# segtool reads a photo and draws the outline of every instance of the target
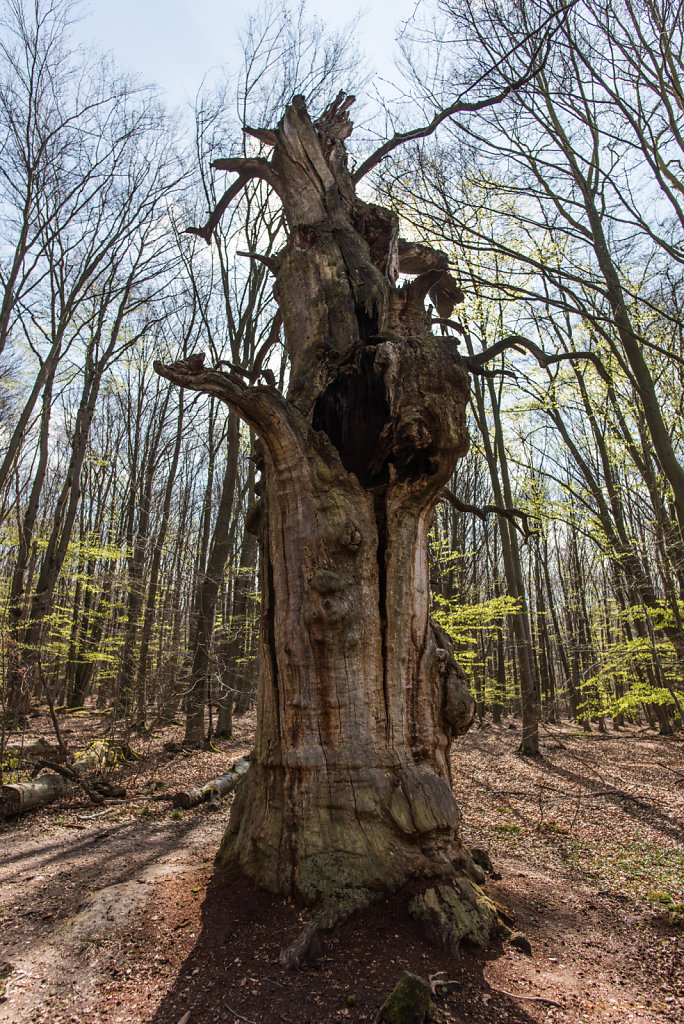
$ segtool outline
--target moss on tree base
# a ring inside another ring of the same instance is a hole
[[[463,941],[479,946],[486,946],[495,938],[509,933],[509,929],[502,921],[493,903],[478,886],[465,876],[458,876],[452,884],[440,884],[416,896],[409,905],[409,911],[414,918],[423,924],[428,934],[436,944],[443,945],[455,954]]]

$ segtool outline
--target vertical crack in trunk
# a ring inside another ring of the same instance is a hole
[[[374,511],[378,537],[377,552],[379,613],[380,617],[382,669],[382,687],[385,712],[385,735],[388,746],[392,747],[394,741],[388,691],[387,627],[388,621],[386,602],[387,598],[387,541],[386,487],[380,487],[374,493]]]
[[[339,453],[344,469],[355,474],[363,487],[369,489],[387,481],[387,467],[384,463],[378,470],[372,465],[390,416],[384,378],[374,368],[375,352],[372,348],[360,353],[349,366],[342,367],[334,379],[317,398],[313,411],[312,422],[313,429],[324,431]]]
[[[268,542],[266,537],[262,548],[262,557],[264,561],[264,572],[268,604],[265,627],[267,634],[265,648],[268,652],[272,675],[272,683],[276,713],[280,723],[280,711],[279,680],[274,618],[275,612],[275,592],[270,554],[263,551]]]

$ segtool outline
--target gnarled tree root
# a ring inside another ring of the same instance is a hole
[[[289,970],[297,969],[304,960],[319,955],[321,936],[329,932],[349,918],[352,914],[369,906],[375,897],[369,892],[357,889],[342,900],[325,900],[319,909],[296,938],[281,949],[279,956],[280,966]]]
[[[463,942],[483,947],[499,937],[510,935],[512,931],[502,920],[494,904],[479,887],[464,874],[460,874],[450,881],[437,884],[412,898],[408,906],[409,912],[424,928],[429,938],[436,944],[445,947],[455,955]],[[291,970],[298,968],[304,960],[318,956],[321,950],[320,939],[356,912],[364,909],[377,899],[380,894],[360,889],[352,892],[342,900],[326,899],[296,938],[282,948],[279,957],[281,967]]]
[[[414,897],[409,904],[409,913],[423,925],[429,937],[437,944],[445,947],[455,954],[464,941],[482,947],[488,945],[493,939],[510,934],[510,930],[502,921],[493,902],[485,894],[481,888],[464,875],[459,875],[451,882],[437,884]]]

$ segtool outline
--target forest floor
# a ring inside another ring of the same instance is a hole
[[[500,879],[487,881],[487,891],[532,944],[531,957],[501,942],[489,952],[469,951],[455,959],[429,945],[399,899],[375,905],[346,922],[327,938],[320,957],[295,973],[285,973],[278,964],[278,949],[301,929],[305,911],[256,889],[232,873],[213,870],[212,860],[225,826],[227,803],[217,813],[204,805],[181,814],[154,796],[204,782],[222,773],[250,749],[255,720],[249,715],[236,720],[234,740],[218,743],[218,752],[185,752],[163,746],[181,737],[180,729],[167,729],[141,744],[142,758],[120,770],[129,796],[97,808],[78,795],[0,826],[0,1022],[66,1024],[215,1024],[221,1022],[308,1024],[370,1022],[404,970],[454,981],[435,1001],[436,1022],[535,1024],[681,1023],[684,1018],[684,933],[671,906],[684,900],[684,742],[629,727],[616,734],[585,736],[567,724],[545,727],[543,757],[535,761],[517,756],[514,723],[475,729],[454,747],[453,770],[466,844],[487,848]],[[65,738],[73,750],[103,732],[102,716],[92,713],[61,717]],[[45,720],[34,720],[26,741],[51,735]]]

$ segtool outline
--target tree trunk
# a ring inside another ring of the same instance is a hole
[[[10,636],[13,642],[9,647],[7,694],[5,713],[7,725],[25,719],[29,708],[28,680],[20,643],[21,639],[20,629],[24,614],[25,597],[31,593],[25,587],[26,571],[32,552],[35,556],[34,535],[41,495],[47,469],[49,452],[48,446],[54,374],[50,374],[45,387],[38,446],[39,456],[28,502],[23,518],[11,584],[8,620]]]
[[[429,621],[428,528],[440,491],[468,446],[465,414],[469,391],[468,375],[452,341],[432,336],[424,302],[428,290],[446,318],[460,296],[442,254],[398,241],[396,216],[356,198],[343,142],[352,129],[341,97],[313,124],[300,97],[294,98],[277,130],[258,133],[273,149],[272,160],[218,160],[219,168],[266,179],[283,201],[289,240],[273,264],[291,371],[287,401],[272,385],[246,386],[238,375],[204,368],[200,356],[155,369],[173,382],[220,397],[257,431],[264,449],[259,531],[262,598],[256,744],[248,772],[239,785],[218,860],[237,864],[264,888],[312,901],[329,895],[344,902],[360,890],[396,889],[410,879],[456,879],[468,861],[458,838],[460,814],[451,790],[448,753],[451,738],[470,727],[474,706],[444,634]],[[398,289],[395,282],[400,268],[419,277]]]
[[[136,689],[138,705],[137,710],[137,721],[144,726],[148,692],[149,653],[155,614],[157,610],[157,596],[162,556],[170,516],[172,495],[178,466],[183,432],[184,405],[182,394],[179,403],[176,435],[166,482],[162,507],[161,521],[155,540],[148,584],[147,599],[141,633]]]
[[[191,646],[192,658],[191,680],[186,697],[186,726],[184,740],[185,746],[201,746],[205,740],[205,707],[207,702],[209,677],[211,664],[210,655],[217,599],[230,548],[229,526],[235,494],[238,466],[239,420],[232,412],[229,416],[227,460],[206,569],[200,580],[195,601],[194,623]]]
[[[233,585],[233,595],[229,626],[230,632],[228,639],[222,642],[219,654],[221,690],[218,695],[218,717],[215,736],[231,737],[232,733],[232,713],[242,714],[246,711],[253,696],[252,689],[253,683],[252,666],[245,656],[246,650],[246,624],[250,594],[254,586],[253,573],[256,564],[257,538],[250,528],[249,511],[254,505],[254,480],[250,479],[247,502],[247,520],[241,547],[239,567]],[[250,464],[250,477],[254,477],[254,460]]]
[[[539,705],[527,598],[516,530],[507,518],[499,517],[498,522],[505,576],[508,592],[518,603],[518,610],[510,616],[515,643],[516,660],[520,683],[521,731],[520,754],[539,756]],[[486,406],[483,386],[478,384],[474,389],[476,414],[481,432],[483,450],[489,471],[495,503],[503,507],[511,507],[513,500],[507,465],[507,455],[503,441],[500,411],[501,397],[490,379],[488,386],[490,409]],[[494,419],[493,437],[490,436],[488,411]]]

